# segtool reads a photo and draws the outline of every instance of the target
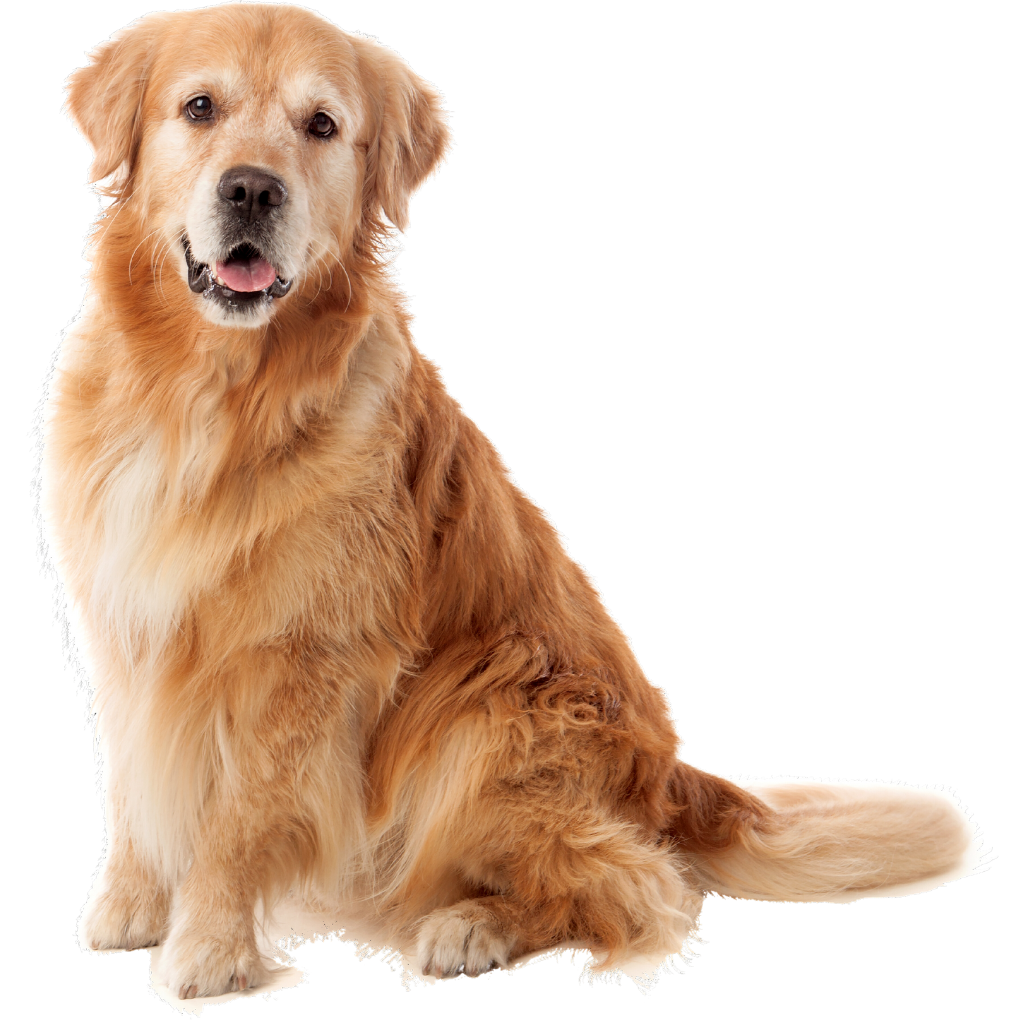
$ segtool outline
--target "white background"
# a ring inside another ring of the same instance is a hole
[[[668,692],[689,762],[736,779],[771,776],[904,782],[953,790],[978,826],[990,869],[926,895],[832,906],[708,900],[697,959],[644,996],[632,983],[581,982],[581,964],[563,957],[513,972],[404,990],[399,974],[335,941],[300,948],[304,986],[205,1009],[209,1020],[591,1020],[996,1021],[1014,1014],[1019,967],[1022,506],[1022,11],[1015,3],[449,3],[320,3],[336,24],[379,37],[444,93],[456,142],[445,167],[417,195],[395,272],[409,296],[418,342],[595,581],[653,681]],[[59,336],[83,300],[83,240],[98,203],[85,184],[89,151],[61,110],[63,80],[92,46],[146,10],[146,0],[20,5],[4,15],[4,491],[4,876],[5,1008],[17,1020],[171,1020],[175,1013],[148,988],[148,953],[97,955],[79,950],[75,925],[102,848],[101,805],[85,695],[63,664],[49,585],[38,568],[30,491],[34,458],[29,428]]]

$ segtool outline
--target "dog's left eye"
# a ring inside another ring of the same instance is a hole
[[[322,112],[318,112],[311,120],[308,127],[309,133],[321,138],[326,138],[333,134],[336,130],[336,126],[333,120],[326,114]]]
[[[211,116],[213,109],[212,100],[207,96],[203,95],[194,98],[187,103],[185,107],[186,113],[191,120],[204,120]]]

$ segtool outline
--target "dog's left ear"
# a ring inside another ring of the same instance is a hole
[[[361,62],[373,109],[367,112],[366,171],[363,195],[364,206],[373,219],[380,209],[397,228],[404,229],[407,222],[409,196],[439,163],[447,149],[449,134],[439,95],[392,53],[362,40],[357,40]]]
[[[94,182],[115,174],[115,185],[121,185],[129,177],[141,136],[141,108],[147,75],[161,16],[152,15],[127,28],[93,51],[89,65],[74,72],[68,80],[68,110],[96,153],[90,172],[90,180]]]

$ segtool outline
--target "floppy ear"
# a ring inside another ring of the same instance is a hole
[[[371,120],[368,130],[366,177],[364,184],[364,205],[374,219],[381,210],[400,231],[406,226],[409,196],[437,165],[446,151],[449,135],[439,96],[397,57],[379,47],[365,44],[361,47],[364,65],[375,85],[367,91],[373,96],[375,109],[369,112]]]
[[[90,171],[90,181],[96,181],[116,173],[115,185],[121,185],[129,176],[141,136],[140,112],[159,17],[151,16],[119,33],[93,51],[89,65],[74,72],[68,80],[68,108],[74,120],[93,148],[96,155]]]

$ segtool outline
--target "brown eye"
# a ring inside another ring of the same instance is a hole
[[[211,116],[213,109],[212,101],[209,96],[197,96],[188,102],[185,107],[185,111],[188,117],[193,120],[204,120]]]
[[[336,126],[333,120],[326,114],[322,112],[318,112],[311,120],[308,127],[310,134],[322,138],[326,138],[333,134],[336,130]]]

